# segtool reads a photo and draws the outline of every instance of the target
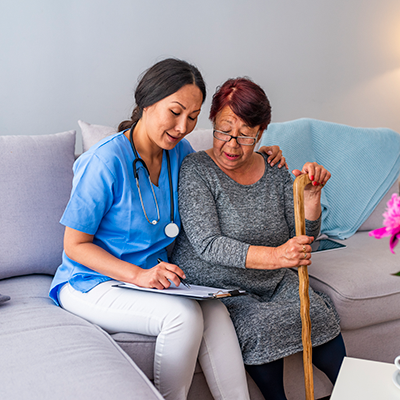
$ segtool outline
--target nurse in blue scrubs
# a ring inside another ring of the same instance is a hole
[[[240,350],[234,329],[227,310],[221,302],[213,300],[199,302],[174,296],[124,289],[113,286],[119,281],[132,283],[142,287],[165,289],[172,284],[178,286],[185,275],[177,265],[168,263],[167,248],[179,233],[180,223],[177,202],[177,184],[179,168],[185,156],[194,151],[184,137],[193,130],[206,95],[205,84],[198,69],[182,60],[166,59],[154,65],[143,76],[135,92],[136,107],[130,120],[120,124],[118,133],[104,139],[79,157],[74,166],[74,177],[71,197],[61,220],[65,228],[63,260],[55,275],[49,294],[57,305],[98,325],[109,332],[132,332],[157,337],[154,364],[154,384],[166,400],[186,400],[198,357],[214,399],[250,399]],[[280,157],[280,151],[275,148],[271,158]]]

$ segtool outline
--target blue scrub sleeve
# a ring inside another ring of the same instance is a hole
[[[76,162],[74,166],[74,172],[73,187],[70,199],[60,222],[64,225],[69,227],[91,235],[95,234],[104,216],[111,207],[113,202],[113,192],[116,180],[107,166],[94,154],[87,155],[83,154]]]

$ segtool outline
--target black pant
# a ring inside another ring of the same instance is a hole
[[[260,365],[246,365],[246,369],[259,388],[266,400],[287,400],[284,390],[283,381],[283,358],[272,362]],[[324,372],[334,385],[337,378],[341,364],[346,353],[342,335],[340,334],[336,338],[322,345],[314,347],[312,353],[313,364],[319,369]]]

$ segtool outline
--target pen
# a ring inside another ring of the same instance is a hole
[[[180,281],[185,287],[190,288],[190,285],[183,279],[178,275],[177,275],[180,280]],[[159,258],[157,258],[157,262],[159,263],[163,262],[163,260]]]

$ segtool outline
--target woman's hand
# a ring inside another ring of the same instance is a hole
[[[303,235],[294,237],[279,247],[255,246],[251,245],[249,248],[246,259],[246,268],[253,269],[272,270],[284,268],[291,268],[311,264],[311,247],[310,245],[314,239],[313,237]]]
[[[173,283],[178,287],[180,283],[179,277],[185,278],[185,274],[177,265],[161,262],[151,269],[144,269],[138,266],[122,260],[114,256],[102,248],[93,243],[93,235],[89,235],[66,226],[64,238],[64,248],[67,256],[89,268],[116,280],[134,284],[141,287],[162,289],[167,288]]]
[[[320,165],[315,162],[308,162],[303,166],[302,171],[298,170],[292,170],[293,174],[297,177],[302,174],[307,174],[312,182],[312,183],[306,186],[304,192],[304,201],[305,217],[307,220],[314,221],[318,219],[321,214],[321,191],[330,178],[331,176],[330,172]]]
[[[289,268],[296,267],[304,265],[311,265],[311,250],[312,250],[310,245],[315,238],[304,235],[300,235],[302,236],[297,236],[289,240],[282,245],[274,249],[275,263],[278,268]]]
[[[176,286],[180,286],[180,278],[185,279],[186,277],[183,271],[176,265],[164,262],[160,262],[159,264],[150,269],[140,269],[135,278],[134,284],[141,287],[163,289],[170,287],[172,281]]]
[[[284,165],[288,170],[288,166],[286,162],[285,158],[282,154],[282,150],[276,145],[272,146],[262,146],[258,151],[262,153],[270,155],[269,156],[267,161],[271,166],[271,167],[278,163],[279,163],[278,168],[280,168]]]
[[[307,185],[304,190],[311,190],[312,193],[319,193],[331,177],[331,173],[327,170],[321,165],[320,165],[315,162],[308,162],[304,164],[304,165],[301,171],[296,169],[291,172],[297,177],[302,174],[307,174],[312,182],[311,185]]]

